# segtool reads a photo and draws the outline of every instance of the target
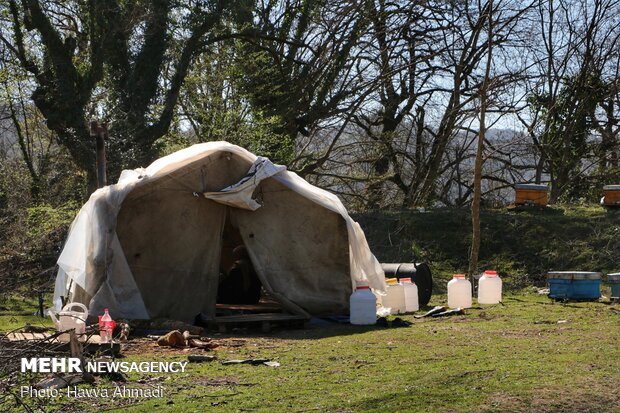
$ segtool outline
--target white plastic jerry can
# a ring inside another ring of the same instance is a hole
[[[405,305],[405,313],[414,312],[419,310],[419,306],[418,289],[415,283],[412,282],[411,278],[402,278],[400,280],[402,284],[404,289]]]
[[[448,306],[451,308],[470,308],[472,305],[472,285],[466,278],[464,274],[454,274],[452,280],[448,282],[447,286],[448,300]]]
[[[478,304],[499,304],[502,300],[502,281],[495,270],[486,270],[479,280],[478,285]]]
[[[404,288],[403,284],[398,282],[397,278],[386,278],[387,290],[386,297],[383,297],[383,306],[391,309],[391,314],[400,314],[406,312],[405,305],[405,297]]]
[[[359,285],[350,297],[350,323],[356,325],[372,325],[376,324],[376,297],[367,285]]]

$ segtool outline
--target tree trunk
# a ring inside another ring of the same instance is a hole
[[[469,275],[473,282],[473,275],[478,271],[478,262],[480,243],[480,216],[481,186],[485,133],[486,133],[486,120],[487,98],[489,83],[490,70],[492,55],[492,13],[493,9],[492,0],[490,0],[487,13],[488,29],[488,48],[485,74],[480,92],[480,123],[476,156],[474,171],[474,191],[471,209],[472,219],[472,241],[469,264]]]

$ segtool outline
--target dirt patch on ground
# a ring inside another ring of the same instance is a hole
[[[537,389],[531,394],[521,396],[502,393],[497,393],[490,396],[485,404],[477,411],[481,413],[500,412],[525,412],[552,413],[571,413],[575,412],[588,413],[606,413],[616,410],[620,404],[620,392],[617,388],[601,383],[583,386],[575,386],[571,388],[556,386]]]

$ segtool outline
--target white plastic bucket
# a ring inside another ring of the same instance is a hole
[[[383,297],[382,303],[384,307],[391,309],[391,314],[400,314],[406,312],[405,303],[405,299],[404,286],[398,282],[396,278],[391,278],[386,280],[387,286],[387,292],[385,297]]]
[[[407,313],[414,312],[419,310],[419,306],[418,289],[415,283],[412,282],[410,278],[401,278],[401,282],[403,286],[404,290],[405,304],[405,310]]]
[[[372,292],[368,286],[363,285],[357,287],[356,291],[353,292],[350,297],[350,323],[356,325],[372,325],[376,324],[376,297]]]
[[[470,308],[472,305],[472,284],[466,279],[464,274],[455,274],[452,280],[448,282],[447,288],[448,292],[448,306],[451,308]]]
[[[478,304],[499,304],[502,300],[502,281],[496,271],[489,270],[484,272],[478,283]]]

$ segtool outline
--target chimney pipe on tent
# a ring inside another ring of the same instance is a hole
[[[108,133],[107,126],[105,123],[100,126],[95,120],[90,123],[90,135],[96,139],[96,158],[97,180],[97,187],[101,188],[107,185],[106,168],[105,139],[107,141]]]

